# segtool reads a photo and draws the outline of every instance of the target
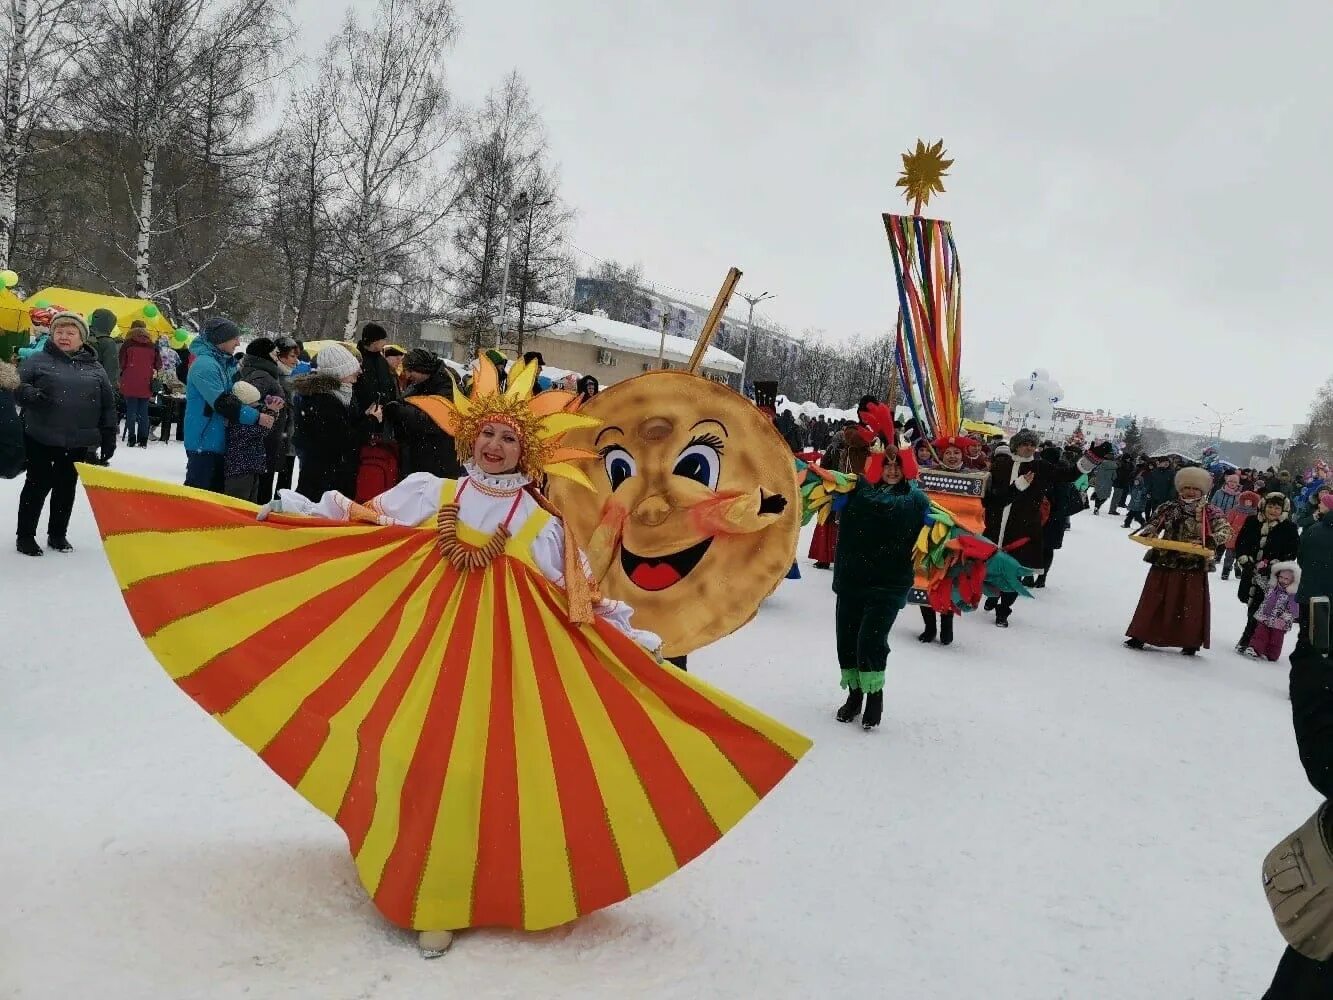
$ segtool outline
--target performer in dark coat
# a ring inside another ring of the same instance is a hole
[[[414,349],[406,354],[403,364],[404,379],[409,385],[403,402],[385,403],[385,415],[395,432],[395,437],[402,451],[399,471],[403,478],[418,472],[426,472],[441,478],[457,478],[462,472],[453,437],[446,432],[433,414],[440,399],[453,401],[454,383],[443,361],[426,350]]]
[[[1010,441],[1010,454],[998,454],[993,458],[989,485],[983,501],[986,517],[986,537],[1004,549],[1035,576],[1040,576],[1045,562],[1045,546],[1042,517],[1042,501],[1053,487],[1062,483],[1071,483],[1081,475],[1080,469],[1072,465],[1057,465],[1036,456],[1039,444],[1039,437],[1031,430],[1021,430]],[[996,625],[1006,628],[1018,593],[1004,593],[996,606]]]
[[[1231,535],[1227,516],[1206,501],[1212,480],[1208,471],[1194,466],[1177,471],[1173,484],[1178,498],[1161,505],[1140,534],[1170,541],[1188,543],[1208,549],[1208,556],[1153,547],[1144,557],[1151,565],[1136,611],[1128,628],[1125,646],[1141,650],[1147,645],[1179,648],[1187,657],[1210,645],[1210,603],[1208,577],[1214,561],[1212,552]]]
[[[1254,614],[1264,599],[1270,568],[1273,563],[1293,560],[1299,555],[1300,531],[1290,519],[1291,501],[1282,491],[1273,491],[1266,495],[1260,512],[1249,517],[1242,526],[1235,548],[1236,565],[1239,570],[1238,598],[1247,605],[1247,623],[1235,649],[1244,655],[1256,627]]]

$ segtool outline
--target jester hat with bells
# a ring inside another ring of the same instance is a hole
[[[509,372],[506,389],[500,390],[498,370],[488,356],[480,355],[469,395],[455,385],[452,402],[442,397],[424,397],[422,408],[455,440],[460,455],[470,457],[481,427],[488,423],[501,423],[511,428],[520,439],[519,471],[538,483],[543,475],[564,478],[591,490],[593,484],[572,462],[597,458],[593,452],[561,446],[562,437],[571,430],[598,427],[600,420],[566,410],[568,403],[577,398],[575,393],[552,390],[533,396],[539,365],[518,363]],[[570,621],[586,624],[593,619],[592,605],[599,598],[594,581],[587,576],[575,537],[566,523],[563,559]],[[534,488],[531,494],[545,510],[564,521],[560,512]]]

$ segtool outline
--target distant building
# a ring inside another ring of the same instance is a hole
[[[1129,421],[1102,410],[1085,411],[1057,407],[1050,418],[1042,418],[1011,410],[1007,402],[992,400],[986,404],[984,422],[1004,427],[1011,434],[1025,428],[1054,441],[1063,442],[1080,430],[1086,441],[1118,439]]]
[[[662,331],[664,317],[668,335],[696,342],[711,310],[711,303],[704,305],[644,287],[641,291],[641,314],[631,317],[633,324],[657,333]],[[751,367],[755,376],[781,380],[783,375],[799,366],[803,345],[798,339],[755,321],[750,348]],[[747,321],[728,313],[718,322],[711,344],[738,358],[745,358]],[[586,313],[593,312],[604,284],[600,279],[581,276],[575,280],[574,307]]]
[[[556,368],[595,376],[602,386],[608,386],[646,372],[660,369],[683,369],[687,367],[695,347],[695,341],[669,334],[662,345],[660,332],[612,320],[603,315],[569,313],[551,325],[525,334],[523,350],[540,352],[546,364]],[[421,323],[421,337],[426,346],[450,360],[466,365],[474,358],[470,349],[472,331],[465,320],[446,317]],[[702,361],[701,374],[716,381],[734,385],[743,367],[741,359],[710,345]],[[658,364],[659,346],[662,350],[663,362]],[[513,349],[506,344],[506,353],[513,356]]]

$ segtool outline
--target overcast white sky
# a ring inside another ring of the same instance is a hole
[[[776,292],[769,314],[792,329],[821,328],[835,338],[886,330],[897,316],[891,266],[879,213],[904,205],[893,184],[908,144],[942,137],[957,163],[935,212],[952,221],[965,276],[964,374],[986,396],[1037,366],[1050,369],[1072,406],[1156,415],[1183,428],[1206,401],[1221,410],[1246,407],[1235,430],[1284,436],[1329,374],[1327,323],[1333,308],[1333,198],[1328,189],[1333,146],[1333,2],[966,0],[937,4],[853,0],[736,2],[727,0],[607,3],[603,0],[456,0],[463,33],[449,61],[450,84],[462,101],[474,103],[512,67],[525,75],[547,123],[566,198],[577,210],[576,245],[599,257],[641,262],[650,280],[711,296],[732,263],[746,272],[741,290]],[[306,52],[315,53],[338,23],[338,0],[296,0]]]

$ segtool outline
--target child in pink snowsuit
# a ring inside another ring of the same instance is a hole
[[[1299,586],[1301,571],[1296,562],[1278,562],[1273,564],[1266,595],[1254,616],[1257,625],[1249,647],[1257,656],[1274,662],[1279,659],[1286,634],[1292,627],[1298,615],[1298,602],[1295,596]]]

